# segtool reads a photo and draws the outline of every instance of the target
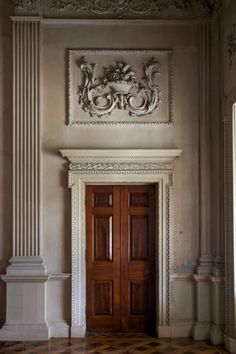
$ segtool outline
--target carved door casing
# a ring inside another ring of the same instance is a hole
[[[86,203],[87,253],[87,331],[105,331],[138,331],[154,332],[155,328],[155,186],[150,184],[145,186],[86,186]]]

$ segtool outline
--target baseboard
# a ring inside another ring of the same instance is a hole
[[[236,339],[230,337],[226,335],[224,335],[224,341],[226,349],[231,353],[236,353]]]
[[[158,326],[157,329],[157,333],[159,338],[170,338],[191,337],[192,335],[193,327],[194,323],[192,321],[189,321],[185,322],[179,322],[173,323],[169,326]]]
[[[70,330],[69,326],[65,321],[61,320],[62,321],[48,321],[49,330],[49,334],[50,338],[68,338],[70,335]]]
[[[193,336],[194,340],[206,340],[210,339],[210,322],[201,322],[197,321],[193,327]]]
[[[210,330],[210,339],[212,344],[217,345],[223,344],[224,342],[223,326],[214,324],[212,324]]]
[[[49,329],[47,323],[39,324],[35,324],[29,323],[25,324],[19,323],[13,323],[9,324],[6,324],[1,328],[0,333],[0,340],[3,341],[41,341],[48,340],[49,338]]]

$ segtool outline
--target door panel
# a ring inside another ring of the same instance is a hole
[[[120,192],[119,187],[107,186],[108,187],[94,186],[88,186],[86,192],[86,202],[87,206],[86,210],[87,244],[87,320],[87,329],[91,331],[116,331],[120,330],[120,240]]]
[[[122,246],[121,259],[121,282],[122,302],[123,302],[121,319],[122,327],[125,331],[145,331],[152,332],[155,325],[155,230],[155,186],[123,186],[121,216],[121,242]]]
[[[94,233],[93,238],[94,246],[93,244],[94,255],[93,259],[97,261],[107,260],[111,261],[112,259],[112,254],[113,232],[113,217],[112,215],[102,216],[94,215]]]
[[[87,328],[90,331],[152,331],[155,326],[155,186],[87,186],[86,192],[87,216]]]

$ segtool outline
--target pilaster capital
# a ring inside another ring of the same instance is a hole
[[[39,0],[12,0],[14,9],[14,14],[17,15],[23,16],[27,15],[31,15],[35,16],[40,15],[42,11],[41,8],[41,1]]]

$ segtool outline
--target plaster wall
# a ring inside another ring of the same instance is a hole
[[[183,154],[175,165],[171,204],[171,231],[170,250],[171,274],[192,273],[199,256],[199,130],[198,123],[199,119],[198,70],[198,28],[196,24],[180,23],[154,23],[111,21],[82,22],[60,25],[43,23],[42,42],[42,111],[42,233],[43,257],[50,273],[70,272],[70,228],[71,222],[70,191],[67,187],[67,168],[59,153],[59,148],[110,149],[138,149],[153,148],[158,149],[177,148],[183,150]],[[173,97],[174,124],[169,126],[117,127],[106,126],[92,127],[66,127],[67,65],[67,53],[70,48],[131,48],[135,49],[142,48],[159,49],[173,48],[174,78]],[[180,281],[186,291],[182,301],[180,283],[172,279],[171,296],[172,305],[171,321],[194,321],[194,298],[193,283],[188,279]],[[68,282],[58,280],[47,284],[48,293],[48,318],[51,322],[56,319],[69,321],[70,303],[64,299],[70,299]],[[188,305],[183,312],[183,301],[187,301]]]

